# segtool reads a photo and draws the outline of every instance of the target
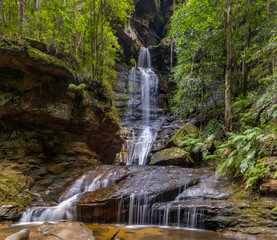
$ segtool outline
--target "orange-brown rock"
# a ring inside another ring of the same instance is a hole
[[[262,194],[267,195],[272,195],[277,196],[277,181],[276,177],[277,167],[277,157],[269,157],[269,158],[264,161],[266,162],[259,163],[270,167],[270,171],[267,175],[263,177],[262,182],[259,189]]]
[[[38,199],[42,197],[46,200],[56,200],[61,191],[71,184],[74,179],[82,174],[85,169],[98,165],[102,162],[112,163],[115,155],[121,149],[121,141],[117,133],[119,128],[115,113],[113,113],[113,102],[108,96],[106,88],[97,81],[91,80],[86,82],[85,96],[69,89],[69,84],[73,83],[79,85],[79,80],[74,76],[79,69],[78,63],[74,58],[63,53],[57,53],[41,43],[25,39],[19,43],[1,40],[0,57],[0,165],[1,173],[12,172],[15,179],[21,179],[16,176],[26,176],[29,180],[24,184],[18,180],[22,186],[16,189],[17,180],[14,180],[13,185],[17,191],[15,196],[5,194],[5,186],[0,191],[0,201],[14,201],[22,205],[27,205],[30,199]],[[62,61],[69,58],[68,62]]]

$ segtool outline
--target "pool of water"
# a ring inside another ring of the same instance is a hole
[[[119,230],[120,230],[116,238],[127,240],[224,240],[231,239],[225,237],[221,234],[216,232],[193,229],[175,228],[168,227],[146,226],[136,226],[114,225],[99,225],[87,224],[88,228],[90,228],[93,232],[96,240],[105,240],[109,239]],[[39,223],[33,224],[29,224],[13,225],[8,227],[4,227],[0,228],[0,239],[4,239],[10,235],[24,228],[28,228],[31,232],[30,235],[29,240],[40,240],[39,234],[36,229]]]
[[[117,236],[117,238],[127,240],[220,240],[229,239],[231,238],[226,238],[221,234],[216,232],[192,229],[174,228],[168,227],[146,226],[128,226],[106,225],[87,225],[94,233],[96,240],[106,240],[112,237],[119,229],[120,231]]]

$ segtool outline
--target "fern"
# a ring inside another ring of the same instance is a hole
[[[210,154],[209,149],[214,138],[214,135],[210,135],[207,139],[204,140],[200,138],[195,138],[189,137],[187,136],[184,141],[179,142],[178,146],[189,152],[195,152],[193,153],[202,152],[202,157],[205,158]]]
[[[260,146],[268,143],[265,139],[263,143],[259,141],[267,135],[265,131],[261,129],[256,127],[257,128],[250,128],[246,130],[240,134],[230,133],[229,138],[226,142],[217,147],[216,152],[217,156],[224,156],[226,157],[220,165],[219,164],[218,171],[219,175],[223,175],[228,172],[232,172],[236,175],[244,175],[253,169],[257,161],[263,153]]]
[[[259,160],[255,167],[246,175],[248,178],[246,182],[246,188],[256,189],[257,185],[257,182],[261,179],[266,177],[269,173],[272,167],[273,167],[277,164],[274,163],[269,165],[265,165],[265,160],[267,160],[267,158],[262,158],[264,159]]]

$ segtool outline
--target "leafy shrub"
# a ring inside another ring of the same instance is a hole
[[[194,138],[188,137],[184,140],[179,143],[178,146],[189,152],[197,153],[198,152],[202,152],[202,156],[203,158],[207,157],[210,153],[211,155],[210,150],[213,144],[214,135],[210,135],[208,138],[204,139],[198,138]]]
[[[81,84],[78,85],[78,86],[74,84],[69,84],[68,88],[73,91],[80,92],[85,92],[86,85],[83,83]]]
[[[229,133],[229,139],[221,145],[217,147],[216,154],[219,156],[223,156],[224,158],[223,162],[219,165],[217,170],[219,175],[223,175],[228,172],[232,172],[236,175],[245,175],[250,174],[250,171],[254,168],[256,164],[258,159],[262,157],[270,154],[271,149],[276,147],[276,142],[274,134],[270,134],[263,130],[257,127],[253,127],[255,128],[250,128],[241,133],[242,134]]]
[[[136,67],[137,65],[136,61],[133,57],[130,61],[130,64]]]

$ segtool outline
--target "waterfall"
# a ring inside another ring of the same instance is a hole
[[[51,221],[55,221],[59,220],[64,219],[72,221],[77,220],[76,202],[77,202],[82,194],[89,191],[94,191],[98,189],[106,187],[110,185],[114,184],[115,180],[116,172],[111,169],[99,173],[97,166],[94,170],[82,176],[74,182],[70,189],[69,189],[59,198],[57,206],[47,207],[43,206],[28,208],[23,214],[19,222],[30,222]]]
[[[117,157],[118,162],[128,165],[147,165],[147,158],[161,126],[161,118],[158,117],[157,98],[158,94],[158,76],[151,67],[151,57],[148,49],[142,47],[140,51],[138,62],[138,66],[131,69],[129,73],[130,95],[130,99],[127,104],[127,110],[123,117],[121,134],[125,136],[125,140],[121,152]],[[186,198],[185,191],[189,188],[190,177],[185,177],[183,186],[179,187],[179,192],[174,201],[162,203],[153,195],[149,195],[147,188],[140,191],[126,194],[121,191],[114,199],[118,200],[114,208],[117,210],[114,222],[121,223],[126,222],[130,225],[154,224],[168,226],[174,224],[191,228],[199,227],[203,217],[203,212],[195,207],[189,207],[186,209],[181,209],[180,205],[176,208],[175,204]],[[109,166],[98,167],[77,179],[67,191],[59,198],[56,206],[49,207],[43,206],[28,208],[23,214],[20,222],[49,221],[56,221],[62,219],[73,221],[77,220],[77,211],[76,204],[84,193],[89,192],[115,184],[120,176],[119,171],[126,171],[122,168],[139,168],[134,166],[123,167],[113,165]],[[98,214],[92,213],[94,221],[98,222]]]
[[[157,75],[151,67],[151,58],[149,50],[147,48],[141,47],[139,57],[138,66],[131,69],[129,74],[130,94],[130,99],[127,104],[127,110],[122,122],[123,129],[127,130],[126,140],[122,147],[121,154],[117,155],[118,162],[128,165],[138,164],[139,165],[143,165],[147,164],[147,157],[156,138],[158,130],[160,129],[161,123],[158,117],[157,110],[157,100],[159,79]],[[123,151],[126,154],[122,154]]]

